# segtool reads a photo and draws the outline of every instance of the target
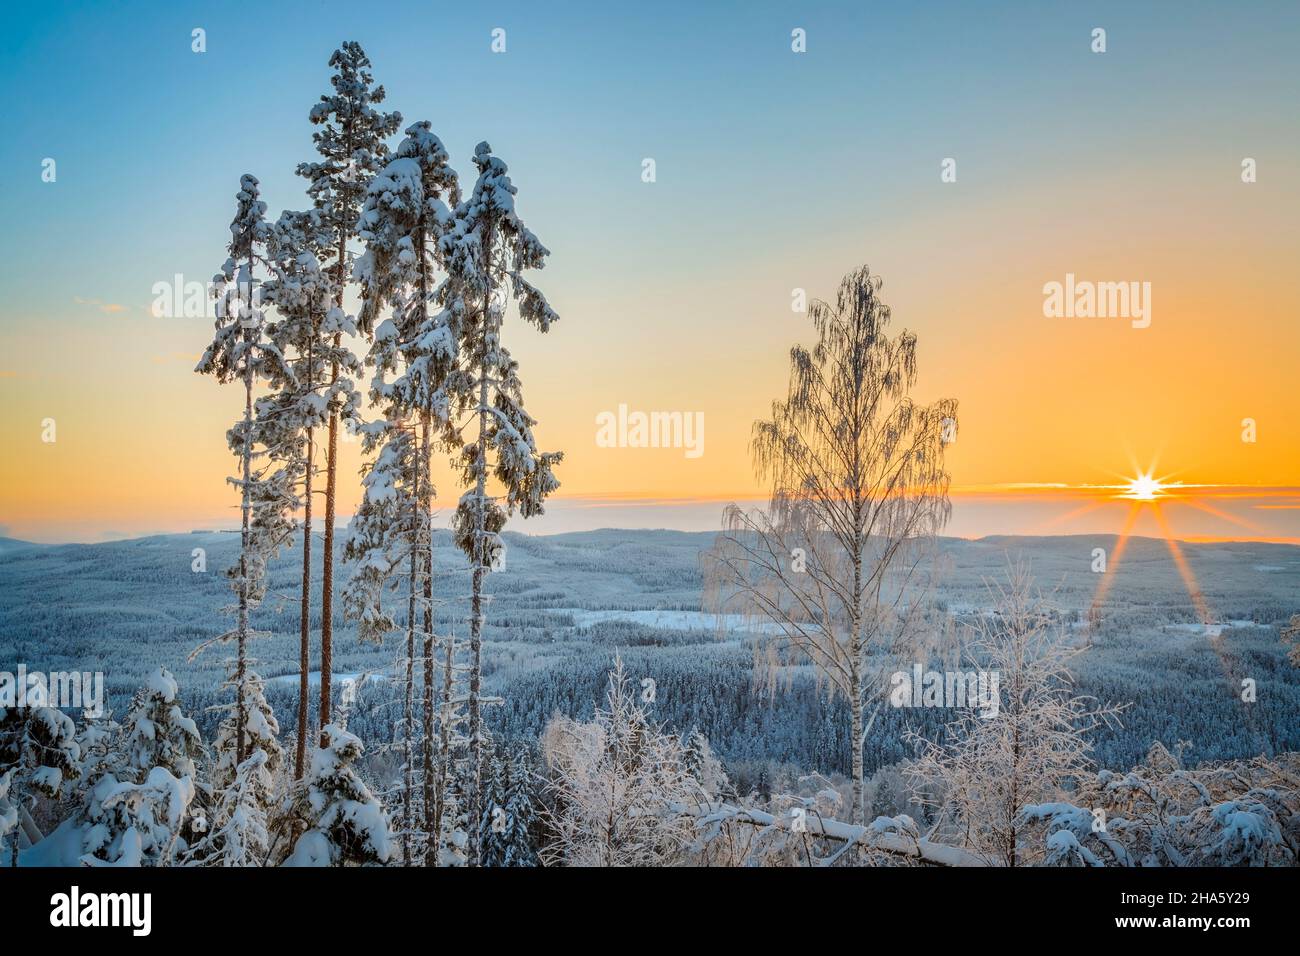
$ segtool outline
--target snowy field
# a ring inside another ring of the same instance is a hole
[[[795,761],[835,771],[838,747],[826,741],[828,704],[809,671],[793,669],[791,683],[769,699],[752,679],[752,637],[762,626],[704,610],[699,556],[713,536],[701,533],[608,530],[537,538],[508,533],[506,570],[490,575],[484,682],[508,701],[488,719],[507,733],[535,734],[554,710],[589,714],[615,654],[623,657],[634,675],[653,675],[660,685],[660,716],[675,724],[701,726],[723,755],[738,761]],[[1131,704],[1120,729],[1098,737],[1099,754],[1110,766],[1129,766],[1154,739],[1192,741],[1194,757],[1225,757],[1300,748],[1300,677],[1284,660],[1277,634],[1300,592],[1300,549],[1270,544],[1182,545],[1216,623],[1207,632],[1162,541],[1133,538],[1109,585],[1102,627],[1078,662],[1080,689],[1097,697]],[[174,672],[193,711],[219,703],[224,653],[209,651],[190,661],[192,650],[227,626],[221,610],[231,598],[222,570],[235,560],[235,536],[197,533],[84,545],[36,546],[0,540],[0,668],[103,670],[111,704],[120,709],[148,670],[162,663]],[[972,621],[992,604],[986,585],[1001,578],[1012,560],[1029,561],[1039,585],[1073,633],[1082,632],[1099,577],[1089,571],[1092,547],[1113,545],[1109,536],[943,540],[939,602],[957,621]],[[261,637],[252,650],[286,732],[292,725],[297,669],[296,550],[272,564],[268,602],[253,617]],[[402,640],[397,633],[383,646],[358,643],[350,622],[336,622],[335,686],[366,673],[355,720],[382,735],[392,723],[388,683]],[[445,535],[438,544],[439,627],[465,636],[467,579]],[[887,764],[905,755],[900,736],[938,718],[931,712],[894,711],[868,749],[869,764]],[[1224,674],[1256,678],[1261,698],[1245,731],[1232,721],[1237,692]],[[208,572],[191,571],[193,549],[205,549]],[[391,599],[400,621],[404,598],[394,592]]]

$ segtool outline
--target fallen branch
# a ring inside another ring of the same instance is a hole
[[[983,867],[989,865],[984,859],[967,850],[934,842],[919,836],[899,832],[895,819],[880,817],[870,826],[858,826],[808,813],[800,819],[800,830],[795,830],[795,817],[736,807],[726,803],[707,803],[674,807],[678,812],[695,817],[698,828],[720,829],[723,824],[740,824],[762,829],[773,829],[808,837],[836,841],[845,844],[822,864],[830,864],[853,845],[915,859],[934,865],[966,867]]]

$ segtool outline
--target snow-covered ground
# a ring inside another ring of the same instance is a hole
[[[362,683],[377,681],[385,681],[390,679],[388,675],[380,673],[333,673],[332,682],[335,686],[345,682],[355,682],[361,679]],[[268,678],[264,683],[269,684],[290,684],[297,687],[300,677],[296,674],[291,674]],[[311,671],[308,676],[309,686],[320,687],[320,671]]]
[[[708,612],[685,610],[591,610],[579,608],[553,608],[554,612],[571,615],[577,628],[585,628],[611,621],[621,621],[662,629],[700,632],[709,631],[749,634],[778,632],[779,628],[772,623],[753,621],[740,614],[717,614]]]
[[[1230,621],[1206,624],[1202,623],[1179,623],[1163,625],[1162,629],[1209,637],[1219,637],[1225,629],[1232,629],[1251,628],[1259,626],[1256,622],[1249,620],[1228,620]]]

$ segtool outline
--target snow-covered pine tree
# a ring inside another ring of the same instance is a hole
[[[483,867],[528,867],[538,865],[533,843],[532,831],[536,824],[537,813],[532,791],[532,773],[528,765],[526,749],[520,748],[512,755],[506,747],[500,746],[493,751],[491,765],[492,771],[484,786],[484,812],[480,822],[480,852]]]
[[[542,513],[544,499],[559,486],[551,468],[562,460],[562,453],[538,453],[531,429],[535,422],[524,409],[517,364],[499,339],[505,308],[511,297],[516,301],[520,317],[545,333],[558,317],[541,293],[522,276],[525,271],[543,267],[548,251],[515,212],[515,188],[503,161],[482,141],[475,149],[474,163],[479,173],[472,195],[457,207],[454,226],[441,240],[451,276],[462,373],[453,381],[458,401],[473,416],[476,432],[461,454],[461,481],[467,490],[460,499],[455,517],[455,540],[469,558],[471,574],[469,713],[470,759],[467,800],[471,820],[480,818],[482,759],[481,641],[484,622],[483,575],[500,546],[499,535],[508,516],[517,509],[525,518]],[[478,865],[477,827],[471,829],[469,864]],[[505,492],[499,499],[488,492],[489,477],[495,478]]]
[[[266,816],[275,802],[271,781],[284,756],[278,738],[280,726],[264,693],[262,677],[251,666],[256,662],[245,655],[229,662],[231,673],[226,685],[234,698],[213,742],[214,757],[209,784],[195,783],[198,812],[204,814],[204,832],[186,830],[186,835],[202,836],[201,845],[189,854],[190,860],[216,861],[212,865],[251,865],[266,845]],[[266,563],[293,535],[297,527],[293,515],[299,504],[297,488],[305,467],[305,442],[291,406],[285,403],[283,393],[257,400],[248,440],[268,461],[255,467],[246,486],[250,510],[247,592],[250,608],[262,603],[266,589]],[[250,629],[245,638],[256,636]]]
[[[121,730],[120,724],[113,720],[111,711],[105,710],[96,715],[87,711],[83,717],[83,725],[76,738],[80,753],[78,766],[79,782],[83,788],[88,785],[104,772],[111,772],[120,766],[122,756],[114,747]]]
[[[186,848],[180,838],[195,791],[194,778],[190,776],[176,777],[164,766],[155,766],[138,782],[117,779],[113,774],[104,773],[90,790],[84,812],[86,822],[82,829],[82,865],[132,867],[170,865]]]
[[[439,811],[438,816],[437,865],[443,867],[466,866],[470,826],[465,800],[461,773],[452,772],[438,798]]]
[[[224,785],[215,788],[216,798],[200,839],[186,853],[186,863],[205,866],[245,867],[265,865],[270,851],[268,808],[274,795],[274,778],[267,750],[257,746],[245,761],[226,773],[229,778]]]
[[[278,430],[267,435],[269,454],[290,463],[301,488],[302,516],[302,570],[300,592],[298,733],[294,767],[295,780],[304,773],[308,740],[312,542],[317,429],[327,426],[330,407],[336,406],[345,419],[355,420],[361,399],[351,380],[361,368],[349,349],[341,345],[341,333],[356,334],[355,323],[337,304],[337,280],[321,263],[331,257],[334,235],[318,208],[306,211],[284,211],[272,228],[267,245],[272,274],[264,287],[264,299],[275,308],[275,320],[268,325],[268,334],[286,358],[293,375],[272,377],[272,394],[258,404],[266,404],[265,420],[278,422]],[[330,376],[335,366],[349,374]]]
[[[699,798],[703,803],[719,799],[730,789],[730,784],[720,762],[714,754],[706,736],[697,728],[692,728],[684,743],[686,770],[699,787]]]
[[[483,795],[483,812],[478,823],[481,866],[498,867],[504,865],[507,831],[509,827],[506,805],[507,773],[508,764],[505,755],[499,747],[490,754],[489,765],[490,771],[484,780]]]
[[[247,746],[250,756],[260,749],[265,755],[265,766],[268,773],[273,774],[277,771],[283,758],[283,751],[278,738],[280,728],[272,709],[264,694],[264,681],[254,673],[244,686]],[[218,793],[234,783],[238,766],[234,761],[235,753],[234,738],[237,732],[235,725],[235,707],[229,715],[220,722],[213,747],[215,758],[212,767],[211,780],[214,791]]]
[[[198,373],[214,375],[219,382],[241,381],[244,388],[244,415],[228,432],[228,444],[241,461],[240,477],[228,479],[241,493],[241,545],[238,565],[230,571],[237,599],[235,628],[217,638],[215,642],[236,641],[233,684],[236,688],[236,765],[248,755],[246,736],[245,688],[249,679],[247,647],[251,633],[248,615],[263,596],[266,560],[286,538],[292,527],[286,515],[297,503],[292,494],[293,470],[270,465],[253,469],[260,430],[278,425],[264,425],[254,417],[254,383],[260,378],[293,378],[277,345],[267,337],[261,302],[261,270],[267,266],[265,248],[270,232],[256,177],[246,173],[241,179],[226,263],[213,280],[216,303],[216,333],[196,368]]]
[[[348,41],[330,57],[332,93],[323,94],[308,116],[319,129],[312,135],[320,160],[300,164],[296,172],[309,181],[308,193],[333,237],[333,276],[335,284],[335,305],[342,308],[348,273],[348,242],[355,236],[359,212],[370,178],[380,169],[389,153],[385,140],[399,128],[402,116],[375,108],[386,99],[383,86],[374,86],[370,60],[358,42]],[[322,727],[330,721],[333,617],[333,563],[339,410],[332,402],[329,408],[326,456],[325,523],[323,547],[320,718]],[[331,387],[338,383],[341,367],[333,362],[328,373]],[[341,347],[341,334],[335,333],[331,341],[335,350]]]
[[[134,695],[121,724],[122,738],[117,747],[123,758],[122,765],[124,772],[135,782],[143,782],[154,767],[164,767],[175,778],[187,777],[197,779],[196,760],[203,755],[203,745],[196,723],[184,714],[176,680],[166,668],[159,666],[147,677],[145,683]]]
[[[93,771],[87,762],[87,780],[75,825],[79,833],[82,865],[149,866],[169,864],[188,849],[184,835],[193,835],[188,827],[198,785],[197,760],[204,750],[196,723],[184,714],[176,681],[168,670],[159,666],[135,694],[111,744],[102,738],[112,725],[105,722],[88,738],[103,755],[95,760]]]
[[[349,526],[344,549],[345,557],[354,563],[354,571],[342,594],[345,616],[358,621],[358,636],[363,641],[379,643],[398,626],[393,614],[383,607],[384,591],[396,588],[403,575],[406,579],[407,615],[404,653],[398,664],[404,675],[402,719],[394,734],[403,757],[401,809],[396,825],[400,836],[403,861],[409,865],[413,855],[413,838],[419,820],[424,816],[415,805],[415,720],[414,711],[416,606],[421,571],[419,545],[423,523],[419,492],[421,465],[417,439],[412,429],[399,421],[384,420],[362,426],[363,452],[376,457],[363,473],[364,496]]]
[[[51,707],[27,705],[0,707],[0,775],[6,780],[4,800],[15,816],[10,858],[10,866],[17,867],[19,842],[18,828],[29,793],[41,793],[50,798],[57,796],[65,780],[75,779],[78,775],[80,753],[73,721],[59,710]]]
[[[392,852],[388,820],[381,803],[358,776],[352,765],[363,753],[361,741],[354,735],[334,725],[327,725],[323,731],[324,745],[314,750],[307,775],[293,786],[287,809],[289,816],[302,824],[304,831],[297,839],[283,866],[339,866],[347,864],[380,864],[388,862]]]
[[[383,307],[389,307],[392,315],[377,326],[368,362],[376,369],[370,395],[391,422],[409,422],[412,430],[419,428],[414,487],[415,520],[407,529],[393,525],[391,532],[408,538],[411,595],[408,622],[408,694],[415,683],[409,667],[415,656],[414,635],[417,619],[415,595],[419,581],[420,656],[423,662],[422,776],[426,831],[437,834],[438,775],[434,769],[435,687],[438,675],[434,650],[431,535],[433,490],[428,467],[433,440],[451,435],[448,379],[456,370],[455,308],[442,306],[453,283],[436,281],[443,257],[440,241],[453,219],[448,205],[460,202],[458,180],[448,161],[447,152],[426,121],[411,124],[393,159],[371,181],[357,229],[367,248],[354,271],[363,288],[362,324],[371,328]],[[434,862],[436,839],[428,839],[429,862]],[[386,433],[393,440],[409,441],[391,427]],[[449,660],[453,652],[449,639],[443,656]]]
[[[457,642],[454,630],[449,627],[443,643],[443,657],[439,664],[443,681],[438,710],[438,750],[435,771],[437,775],[434,788],[434,816],[430,832],[443,835],[459,833],[466,837],[464,843],[458,843],[456,853],[462,855],[468,844],[468,837],[460,823],[448,822],[448,814],[468,819],[465,813],[464,789],[460,783],[466,771],[468,740],[465,731],[468,720],[465,707],[468,700],[467,679],[471,667],[457,659],[463,654],[463,646]],[[439,856],[438,865],[444,865]]]
[[[529,762],[527,751],[521,747],[507,767],[505,786],[505,807],[508,826],[504,840],[505,846],[504,857],[501,865],[511,867],[529,867],[538,865],[533,833],[537,825],[538,815],[534,791],[534,775]]]

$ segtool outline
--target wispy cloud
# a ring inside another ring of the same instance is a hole
[[[130,311],[128,306],[118,303],[108,303],[98,299],[88,299],[77,296],[73,296],[73,302],[79,305],[96,307],[101,312],[112,314],[120,314]]]

